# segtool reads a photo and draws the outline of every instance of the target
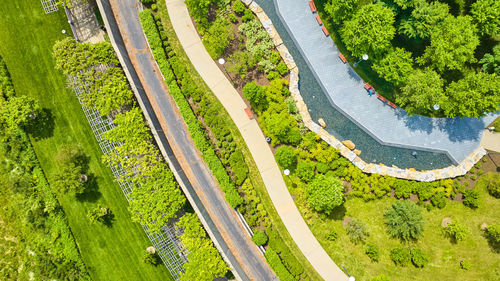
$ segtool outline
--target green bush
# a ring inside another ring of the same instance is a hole
[[[395,248],[391,250],[390,255],[391,260],[392,260],[395,264],[396,265],[404,267],[408,265],[410,263],[411,259],[411,255],[409,251],[405,249],[399,248]]]
[[[336,178],[330,177],[324,176],[326,175],[318,174],[311,183],[306,186],[306,192],[307,202],[312,209],[319,212],[323,212],[329,215],[336,207],[340,206],[343,202],[343,194],[342,192],[344,188],[342,182]]]
[[[153,253],[149,251],[145,251],[143,257],[143,261],[144,263],[156,266],[156,265],[160,264],[161,261],[159,257],[156,253]]]
[[[249,9],[245,9],[244,14],[241,19],[242,19],[243,22],[248,22],[254,19],[254,17],[253,12]]]
[[[468,228],[453,221],[452,221],[444,228],[444,232],[446,236],[450,237],[451,241],[455,243],[458,241],[460,241],[464,240],[467,236],[469,232]]]
[[[140,1],[144,4],[149,4],[156,3],[156,0],[142,0]]]
[[[331,241],[334,242],[332,241],[337,241],[338,239],[338,233],[333,229],[331,230],[330,231],[327,236],[327,240]]]
[[[234,14],[230,13],[229,16],[229,20],[234,24],[238,22],[238,19]]]
[[[471,262],[470,262],[466,260],[462,260],[460,263],[460,265],[461,269],[465,270],[469,270],[472,266]]]
[[[367,226],[361,221],[355,218],[354,218],[349,222],[348,222],[346,226],[346,230],[347,234],[353,243],[357,243],[364,242],[364,241],[368,235],[369,235]]]
[[[237,151],[233,152],[229,158],[229,162],[232,170],[234,174],[234,178],[235,182],[237,185],[241,185],[247,177],[249,170],[242,153],[241,150],[235,150]]]
[[[316,164],[316,168],[319,173],[324,174],[329,170],[329,165],[321,162],[319,162]]]
[[[271,54],[270,59],[271,63],[275,64],[273,65],[278,65],[278,63],[279,63],[281,59],[281,54],[280,56],[279,52],[273,51]]]
[[[473,209],[474,209],[478,208],[479,204],[479,192],[475,190],[471,189],[467,189],[463,194],[463,203],[464,205]]]
[[[276,151],[275,155],[277,163],[283,168],[288,169],[293,169],[297,163],[297,156],[293,148],[289,146],[283,145],[276,149]]]
[[[378,262],[380,257],[380,253],[379,249],[376,245],[372,244],[368,244],[365,250],[365,254],[367,254],[370,259],[374,262]]]
[[[156,12],[157,10],[157,5],[156,4],[152,4],[151,7],[152,10]]]
[[[253,81],[246,84],[245,85],[242,90],[244,97],[249,100],[252,105],[252,107],[256,108],[258,110],[263,110],[266,106],[267,103],[265,91],[263,87],[259,85],[254,81]]]
[[[236,14],[240,16],[244,14],[246,8],[244,4],[239,0],[236,0],[233,4],[233,10]]]
[[[394,183],[395,197],[398,198],[409,198],[412,193],[414,189],[413,185],[415,185],[413,181],[404,180],[400,179],[396,179]]]
[[[203,36],[203,43],[206,49],[210,55],[214,60],[220,58],[224,52],[227,47],[233,39],[234,37],[232,29],[232,25],[223,17],[218,17],[210,26]]]
[[[405,241],[412,239],[417,239],[422,235],[424,222],[421,208],[414,203],[410,201],[397,201],[386,211],[384,215],[389,234],[393,237],[397,237]]]
[[[487,234],[489,238],[493,240],[493,242],[498,243],[500,243],[500,224],[492,224],[487,227]]]
[[[304,160],[306,161],[300,161],[298,162],[296,172],[298,177],[305,182],[310,182],[315,176],[315,162],[308,160]]]
[[[261,231],[259,230],[255,232],[252,238],[252,241],[258,246],[264,245],[268,242],[268,238],[264,231]]]
[[[441,209],[445,207],[447,203],[447,199],[445,196],[444,192],[439,192],[435,194],[434,195],[431,199],[431,201],[432,205]]]
[[[413,265],[418,268],[423,268],[429,261],[429,256],[425,253],[419,248],[414,248],[410,250],[411,258]]]
[[[486,184],[487,189],[490,195],[494,196],[496,198],[500,198],[500,174],[492,172],[486,174],[482,177]]]
[[[288,68],[284,62],[280,62],[277,66],[277,70],[281,76],[283,76],[288,73],[289,69]]]
[[[267,74],[267,78],[268,80],[272,80],[276,79],[280,77],[279,73],[275,71],[271,71]]]
[[[290,273],[283,264],[278,254],[271,248],[270,248],[265,252],[265,256],[266,260],[276,274],[278,276],[279,280],[286,281],[295,281],[295,280],[294,276],[290,274]]]

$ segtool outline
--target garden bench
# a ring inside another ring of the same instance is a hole
[[[247,115],[249,119],[253,119],[253,115],[250,109],[248,107],[244,109],[246,114],[247,114]]]
[[[397,107],[396,105],[389,101],[388,100],[387,104],[394,109],[398,108]]]
[[[318,14],[316,15],[316,19],[319,25],[321,26],[322,24],[322,22]]]
[[[341,60],[344,64],[348,61],[346,59],[343,55],[344,54],[339,53],[339,55],[338,55]]]
[[[373,87],[367,83],[364,85],[364,88],[365,90],[370,91],[372,88],[373,90]]]
[[[310,0],[312,1],[309,1],[309,5],[312,12],[313,13],[317,12],[314,2],[315,1]]]
[[[322,30],[325,35],[326,36],[330,35],[329,34],[325,26],[322,26]]]
[[[382,96],[378,94],[377,97],[378,99],[385,103],[387,101],[386,98],[385,98]]]

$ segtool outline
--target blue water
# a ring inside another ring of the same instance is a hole
[[[269,17],[283,40],[284,43],[293,57],[300,73],[299,82],[299,88],[302,96],[309,109],[309,112],[313,120],[317,120],[322,117],[329,126],[325,129],[339,140],[351,140],[356,144],[356,148],[362,151],[361,157],[365,162],[372,163],[382,163],[387,166],[394,165],[401,168],[414,168],[418,170],[426,170],[442,168],[455,164],[445,153],[438,153],[414,149],[408,149],[387,145],[383,145],[334,108],[330,103],[325,92],[324,92],[302,56],[278,15],[275,8],[275,4],[273,0],[253,0],[259,4]],[[413,151],[417,151],[417,157],[412,156]]]

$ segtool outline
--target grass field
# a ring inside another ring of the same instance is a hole
[[[101,152],[76,98],[72,92],[67,89],[65,77],[54,68],[54,60],[51,55],[53,42],[63,38],[62,29],[70,30],[63,10],[56,13],[45,15],[39,0],[19,0],[17,1],[4,1],[0,7],[0,53],[3,57],[11,74],[17,94],[31,96],[37,99],[50,117],[44,125],[43,130],[32,137],[32,143],[43,168],[49,180],[58,167],[53,157],[63,144],[80,144],[90,159],[90,173],[95,179],[92,191],[84,197],[77,199],[71,195],[60,199],[85,263],[93,280],[173,280],[163,265],[155,267],[142,263],[142,252],[151,244],[139,225],[131,222],[127,207],[127,203],[119,187],[114,181],[110,169],[101,162]],[[98,203],[109,207],[116,217],[111,227],[90,224],[86,216],[88,210]]]
[[[500,223],[500,200],[488,195],[483,180],[479,180],[475,187],[480,193],[479,208],[475,210],[465,207],[462,203],[449,201],[445,208],[428,211],[423,211],[425,223],[423,236],[416,242],[403,243],[388,236],[383,214],[397,199],[385,197],[381,199],[366,202],[359,198],[351,198],[330,217],[322,218],[316,213],[307,208],[303,188],[290,188],[298,207],[313,233],[331,257],[338,265],[344,264],[352,275],[358,280],[370,280],[373,276],[384,274],[394,281],[429,280],[452,281],[500,280],[500,253],[494,251],[489,245],[480,226],[484,223],[489,224]],[[412,264],[406,267],[395,266],[389,256],[390,250],[397,247],[404,248],[419,247],[430,256],[430,262],[422,269],[415,268]],[[343,225],[344,218],[357,218],[367,225],[369,234],[365,244],[355,244],[351,242],[347,235]],[[443,235],[441,223],[447,217],[466,226],[470,231],[466,239],[455,244]],[[380,262],[371,262],[365,252],[367,243],[374,243],[380,250]],[[461,269],[459,264],[462,258],[472,263],[472,267],[468,270]],[[335,230],[339,236],[338,240],[333,242],[326,239],[331,230]]]

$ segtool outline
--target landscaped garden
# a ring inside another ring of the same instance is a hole
[[[369,55],[369,60],[358,65],[357,72],[380,93],[396,103],[410,114],[453,117],[457,116],[478,117],[499,110],[500,96],[497,90],[500,85],[499,59],[500,49],[500,2],[493,0],[463,1],[436,1],[414,0],[409,1],[385,0],[374,3],[363,0],[316,0],[318,11],[338,48],[351,63],[358,62],[364,53]],[[437,103],[439,110],[433,108]]]
[[[346,265],[352,274],[364,281],[383,273],[395,280],[406,280],[438,278],[445,280],[455,276],[464,276],[464,280],[495,279],[499,278],[497,245],[495,241],[499,215],[498,200],[488,193],[486,185],[491,189],[498,185],[497,162],[485,157],[470,173],[463,177],[426,183],[365,174],[339,155],[338,151],[324,142],[314,133],[308,131],[302,124],[293,100],[289,95],[286,70],[279,66],[282,62],[266,32],[250,11],[239,1],[186,1],[207,50],[214,60],[222,57],[227,60],[226,68],[234,85],[251,105],[265,134],[271,138],[276,160],[283,169],[289,169],[292,173],[285,178],[297,205],[316,236],[336,263]],[[183,85],[183,93],[200,121],[211,120],[219,111],[209,111],[214,101],[208,102],[195,87],[189,88],[190,83]],[[247,204],[248,192],[245,186],[237,183],[236,187],[244,200],[239,208],[245,214],[252,211],[251,204]],[[216,151],[220,150],[225,141],[210,134],[211,128],[209,124],[204,128]],[[234,163],[222,160],[228,171],[237,179],[232,167]],[[308,278],[293,273],[294,268],[285,266],[295,279]],[[287,273],[278,270],[271,264],[280,278],[289,278]],[[171,44],[166,43],[168,59],[176,56],[174,52],[170,53]],[[171,63],[175,73],[183,67]],[[247,220],[253,225],[252,216],[246,215]],[[171,42],[171,38],[165,34],[165,42]],[[490,78],[498,79],[495,74],[488,74]],[[254,238],[257,242],[263,241],[260,237]],[[265,230],[256,224],[255,229]],[[283,261],[287,258],[280,254]]]

